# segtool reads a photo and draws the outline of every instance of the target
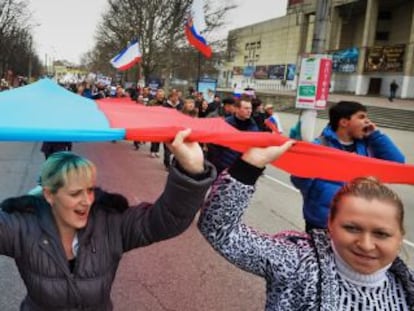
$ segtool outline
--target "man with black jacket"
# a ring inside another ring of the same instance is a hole
[[[237,129],[241,131],[260,131],[256,123],[252,117],[252,99],[248,96],[245,95],[235,102],[235,109],[234,114],[225,118],[225,121]],[[207,158],[211,163],[215,165],[218,173],[231,166],[242,154],[226,147],[210,144],[208,147]]]

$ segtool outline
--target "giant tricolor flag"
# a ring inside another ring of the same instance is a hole
[[[138,40],[135,40],[130,43],[127,47],[109,61],[112,65],[112,66],[121,71],[127,70],[133,66],[137,63],[141,61],[142,54],[141,53]]]
[[[211,47],[210,47],[205,39],[201,34],[202,31],[206,29],[203,7],[203,0],[194,0],[191,6],[191,8],[186,21],[185,28],[185,33],[189,43],[202,53],[207,58],[211,57],[212,53]]]
[[[220,118],[192,118],[178,111],[162,107],[150,107],[137,104],[129,98],[107,98],[96,101],[74,94],[48,79],[43,79],[35,83],[0,93],[0,148],[3,148],[1,141],[61,141],[84,142],[122,140],[160,142],[170,142],[178,131],[187,128],[193,129],[188,140],[204,143],[214,143],[242,152],[253,146],[262,146],[279,145],[289,139],[281,135],[262,132],[251,132],[239,131]],[[384,182],[414,184],[414,165],[403,164],[362,156],[333,148],[314,144],[298,140],[294,146],[272,164],[293,175],[309,178],[320,178],[338,181],[347,181],[358,176],[375,176]]]

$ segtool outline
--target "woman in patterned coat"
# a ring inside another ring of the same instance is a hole
[[[223,172],[215,182],[203,208],[199,221],[199,228],[212,247],[228,260],[240,268],[266,279],[266,310],[324,310],[328,311],[347,310],[414,310],[414,272],[408,268],[398,256],[404,235],[402,202],[394,192],[373,178],[358,178],[343,186],[333,200],[329,221],[328,230],[316,229],[309,234],[291,231],[287,231],[274,235],[262,234],[242,223],[242,217],[255,190],[254,184],[266,165],[276,159],[291,146],[292,142],[288,142],[281,147],[253,148],[244,154],[230,169]]]

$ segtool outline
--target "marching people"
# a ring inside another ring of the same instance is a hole
[[[208,116],[209,110],[209,104],[207,100],[203,99],[198,109],[198,117],[201,118],[206,118]]]
[[[72,142],[43,142],[41,146],[41,151],[44,155],[46,160],[50,157],[50,155],[56,152],[63,151],[71,151],[72,149]]]
[[[129,206],[126,198],[119,194],[109,193],[96,188],[97,173],[95,165],[90,161],[71,152],[59,152],[52,155],[43,163],[41,171],[41,193],[6,199],[0,204],[0,254],[14,258],[28,293],[21,305],[21,310],[113,310],[110,294],[111,288],[120,261],[124,252],[176,236],[188,228],[200,207],[209,187],[216,176],[214,167],[204,161],[203,153],[198,143],[185,141],[191,130],[177,132],[174,140],[169,146],[176,159],[173,163],[163,192],[155,203],[143,203],[137,206]]]
[[[274,108],[272,104],[268,104],[264,106],[265,118],[264,123],[265,127],[265,131],[268,131],[274,133],[283,134],[283,129],[282,124],[278,115],[275,111],[274,113]]]
[[[201,232],[215,250],[231,263],[244,270],[264,278],[266,282],[266,310],[362,310],[366,311],[383,310],[403,311],[414,309],[414,272],[398,257],[404,237],[404,216],[403,205],[397,194],[374,178],[358,178],[343,186],[333,199],[327,229],[314,229],[309,234],[293,231],[285,231],[272,235],[264,234],[242,223],[243,215],[255,191],[255,184],[267,164],[271,163],[292,146],[292,140],[279,147],[250,148],[230,169],[223,172],[214,183],[202,209],[198,225]]]
[[[264,111],[264,108],[263,103],[258,97],[252,99],[252,107],[253,111],[252,113],[252,117],[256,123],[260,131],[266,131],[266,127],[264,123],[265,119],[266,119],[266,115]]]
[[[168,100],[164,102],[162,106],[166,108],[174,109],[180,111],[181,111],[182,107],[178,94],[176,90],[172,90],[168,96]],[[166,170],[169,170],[172,160],[172,155],[169,149],[164,142],[163,147],[163,163]]]
[[[215,94],[214,97],[213,101],[208,104],[208,111],[206,117],[218,117],[221,105],[221,97],[217,94]]]
[[[148,106],[162,106],[165,104],[166,100],[165,95],[165,91],[162,89],[157,89],[155,96],[148,102]],[[150,147],[150,156],[154,158],[159,157],[160,142],[151,142]]]
[[[255,132],[260,131],[256,123],[252,117],[252,100],[250,96],[243,95],[240,99],[236,100],[235,105],[235,109],[234,114],[224,119],[226,122],[238,130],[243,131],[251,131]],[[207,158],[216,168],[218,173],[226,168],[230,167],[237,159],[242,154],[229,148],[213,144],[208,144]]]
[[[137,104],[145,105],[146,106],[152,98],[150,91],[148,87],[142,87],[144,88],[139,88],[139,90],[137,94]],[[145,144],[145,142],[135,141],[133,141],[133,145],[135,150],[139,150],[141,144]]]
[[[233,115],[235,110],[235,101],[233,97],[223,98],[222,106],[219,112],[219,115],[224,117],[225,118],[226,118]]]
[[[186,115],[193,117],[197,117],[198,112],[197,111],[195,106],[195,102],[193,98],[189,97],[184,100],[183,105],[181,109],[181,112]]]
[[[329,123],[323,130],[321,136],[315,139],[314,143],[357,154],[363,156],[403,163],[405,159],[403,154],[388,136],[380,131],[372,121],[368,118],[367,109],[365,106],[357,102],[347,101],[340,101],[329,109]],[[305,221],[306,231],[316,228],[326,228],[330,204],[334,195],[344,183],[337,181],[330,181],[317,178],[303,178],[295,176],[291,176],[291,181],[295,187],[300,190],[303,200],[303,214]]]

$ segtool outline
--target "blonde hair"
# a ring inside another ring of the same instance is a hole
[[[387,202],[396,207],[397,211],[397,219],[402,233],[405,234],[404,223],[404,206],[399,196],[391,189],[383,184],[377,179],[374,177],[370,176],[368,177],[358,177],[343,186],[336,194],[332,200],[329,217],[331,221],[334,219],[338,211],[338,205],[342,198],[346,196],[353,196],[366,199],[367,200],[377,200]]]
[[[70,152],[63,151],[54,153],[44,162],[41,168],[40,181],[42,187],[48,187],[52,193],[56,193],[59,189],[65,185],[68,179],[68,175],[72,172],[75,172],[84,176],[88,179],[93,179],[96,175],[96,167],[92,162],[85,158]]]

